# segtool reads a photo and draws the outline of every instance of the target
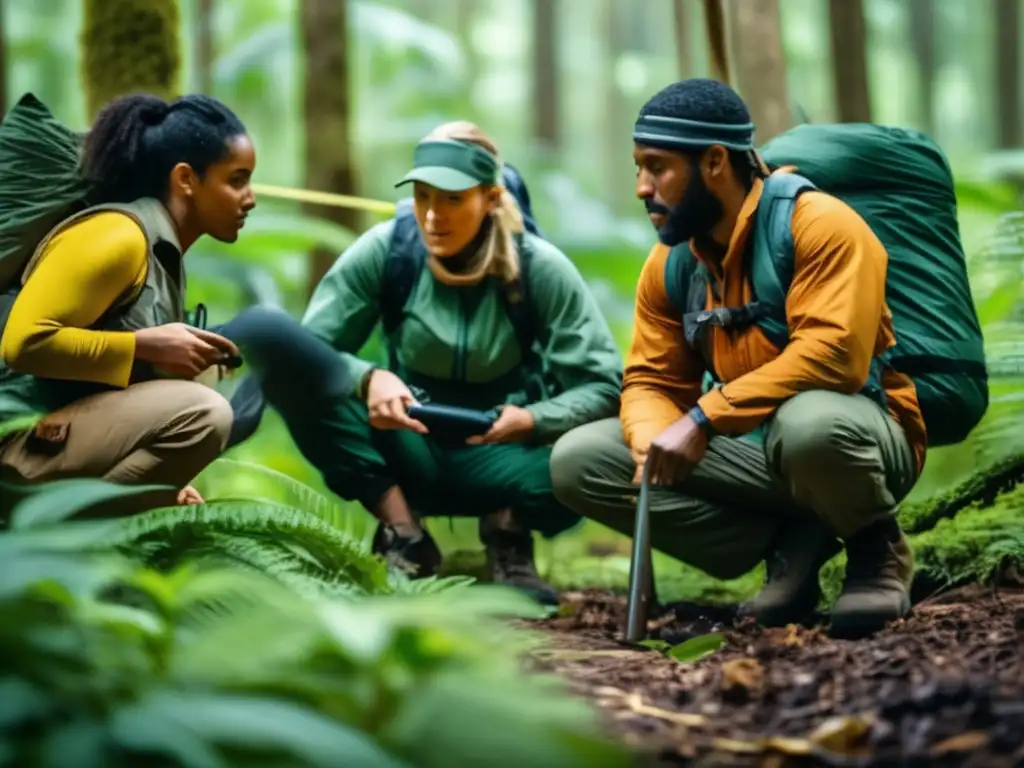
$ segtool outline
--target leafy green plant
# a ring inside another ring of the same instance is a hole
[[[85,505],[94,510],[105,490],[113,500],[128,491],[99,481],[73,481],[38,487],[15,511],[10,528],[0,538],[0,766],[128,766],[150,761],[163,766],[288,766],[628,765],[626,751],[602,738],[593,713],[550,679],[523,676],[516,659],[537,642],[529,632],[511,628],[505,619],[539,617],[539,607],[516,591],[457,580],[404,595],[374,579],[380,573],[359,560],[361,550],[326,530],[339,531],[311,512],[251,500],[154,511],[125,519],[65,520]],[[263,545],[272,539],[311,563],[305,578],[353,586],[344,599],[334,589],[299,591],[251,555],[235,557],[248,539]],[[324,574],[326,561],[341,568],[337,574]]]
[[[663,640],[643,640],[640,645],[653,649],[680,663],[692,663],[715,653],[727,644],[727,639],[723,633],[707,633],[690,638],[680,643],[673,645]]]

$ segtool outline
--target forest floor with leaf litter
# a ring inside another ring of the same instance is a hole
[[[634,649],[621,643],[626,598],[599,589],[564,593],[559,616],[531,624],[548,642],[529,662],[539,672],[556,672],[568,680],[573,691],[594,701],[613,730],[657,766],[787,766],[810,765],[875,766],[913,765],[998,767],[1024,764],[1024,589],[970,587],[929,598],[916,605],[911,616],[871,638],[855,641],[832,641],[821,626],[761,629],[748,619],[737,619],[735,608],[675,604],[652,612],[649,637],[674,646],[694,637],[720,632],[725,644],[712,654],[684,664],[655,649]]]

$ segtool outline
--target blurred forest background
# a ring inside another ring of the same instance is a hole
[[[624,351],[629,342],[635,276],[655,237],[633,192],[630,128],[638,108],[657,90],[682,76],[727,76],[752,107],[761,143],[801,121],[868,121],[916,128],[932,135],[947,152],[957,180],[961,231],[990,356],[993,402],[986,420],[964,444],[933,452],[912,500],[927,498],[1024,448],[1024,324],[1020,269],[1024,263],[1024,122],[1021,45],[1024,34],[1023,0],[728,0],[723,3],[670,0],[2,0],[0,100],[8,108],[24,91],[34,92],[66,123],[83,131],[103,100],[138,87],[167,95],[202,90],[227,102],[247,124],[258,150],[257,182],[395,201],[394,181],[407,169],[415,143],[441,121],[470,118],[485,128],[524,175],[543,231],[573,257],[600,302]],[[387,212],[304,204],[263,195],[238,243],[229,248],[204,238],[189,255],[189,304],[206,303],[213,324],[254,302],[273,303],[300,314],[312,285],[352,239]],[[555,581],[624,584],[628,570],[627,540],[590,523],[539,550],[540,565]],[[232,453],[323,488],[272,413],[255,438]],[[475,524],[437,522],[431,526],[447,549],[476,548]],[[209,487],[259,495],[261,479],[241,475],[203,478]],[[723,23],[730,56],[714,65],[706,30]],[[680,570],[678,562],[658,563],[659,581]],[[352,506],[353,523],[370,531],[368,514]],[[380,354],[373,340],[365,354]]]

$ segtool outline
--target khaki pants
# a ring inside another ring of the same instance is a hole
[[[161,380],[136,384],[122,390],[88,396],[46,416],[35,429],[0,437],[0,479],[14,483],[35,483],[73,477],[92,477],[128,485],[157,484],[179,489],[187,485],[223,451],[233,420],[230,404],[216,391],[195,381]],[[174,503],[162,499],[158,503]]]
[[[765,443],[745,438],[712,437],[706,456],[683,484],[650,489],[652,546],[721,579],[735,578],[749,571],[765,558],[780,522],[815,514],[844,539],[874,521],[891,515],[916,482],[916,468],[910,446],[897,422],[867,397],[814,390],[797,395],[783,404],[765,427]],[[636,468],[617,419],[608,419],[571,430],[555,444],[551,461],[554,494],[571,509],[629,536],[633,533],[637,488],[632,482]]]

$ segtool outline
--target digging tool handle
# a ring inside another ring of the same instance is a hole
[[[642,474],[635,519],[628,594],[625,639],[629,642],[638,642],[646,638],[650,590],[652,579],[649,508],[649,484],[648,475],[650,464],[645,462]]]

